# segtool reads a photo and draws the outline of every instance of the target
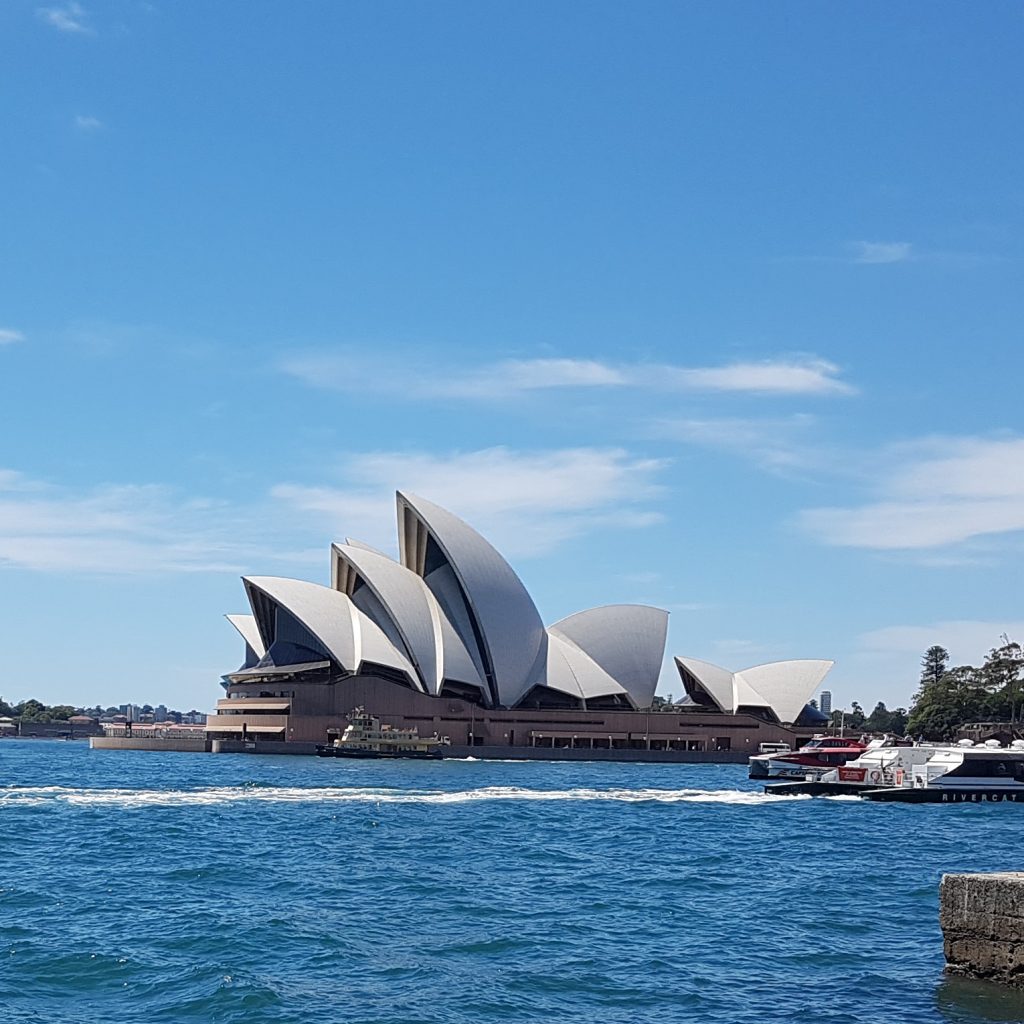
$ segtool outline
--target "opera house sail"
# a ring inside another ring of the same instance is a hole
[[[733,672],[690,658],[674,659],[687,697],[669,712],[651,712],[665,655],[669,612],[646,605],[614,604],[580,611],[546,627],[532,598],[511,566],[483,536],[449,511],[414,494],[397,493],[398,560],[354,539],[330,546],[330,585],[277,577],[251,576],[242,578],[251,613],[226,616],[245,644],[242,665],[222,678],[226,694],[207,723],[208,737],[226,744],[303,752],[340,734],[352,709],[362,707],[397,727],[421,725],[482,756],[541,756],[541,752],[602,751],[604,757],[725,760],[747,755],[757,742],[792,737],[809,724],[807,702],[833,663],[825,661],[784,662]]]

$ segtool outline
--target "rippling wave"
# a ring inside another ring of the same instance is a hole
[[[1024,815],[1018,805],[900,806],[765,796],[740,766],[458,761],[342,762],[317,758],[90,751],[81,744],[2,740],[0,758],[0,1024],[595,1024],[820,1024],[959,1024],[1024,1018],[1018,997],[944,981],[936,891],[942,871],[1016,868],[1024,834]]]

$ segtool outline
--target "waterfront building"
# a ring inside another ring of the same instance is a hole
[[[547,626],[517,574],[488,541],[454,514],[416,495],[397,493],[399,561],[351,538],[331,546],[331,585],[261,575],[242,578],[251,613],[226,616],[245,644],[242,665],[222,678],[226,694],[206,723],[208,738],[231,742],[325,743],[343,730],[348,712],[360,705],[389,724],[447,735],[455,746],[486,748],[594,749],[747,755],[762,742],[798,739],[821,722],[806,703],[831,667],[832,661],[788,661],[733,672],[690,657],[674,659],[687,698],[684,706],[652,712],[666,645],[668,611],[644,605],[610,605],[583,610]]]
[[[819,710],[827,717],[831,715],[832,707],[832,692],[829,690],[821,690],[819,697]]]

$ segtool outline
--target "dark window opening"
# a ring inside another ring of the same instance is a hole
[[[360,667],[360,674],[371,675],[403,686],[412,689],[416,689],[409,677],[404,671],[364,660]]]

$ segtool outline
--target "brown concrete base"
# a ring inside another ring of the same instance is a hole
[[[100,737],[90,737],[90,748],[95,749],[139,750],[171,752],[207,752],[210,748],[210,741],[201,739],[171,739],[147,737]]]
[[[943,933],[947,972],[1024,987],[1024,872],[1002,872],[986,874],[945,874],[940,884],[940,922]]]
[[[535,748],[497,745],[477,746],[451,745],[445,754],[449,758],[472,758],[486,760],[589,761],[668,763],[746,763],[747,757],[743,752],[661,751],[610,749]],[[310,743],[270,741],[213,740],[211,749],[216,753],[231,753],[311,755],[316,754],[316,744]]]
[[[448,749],[447,756],[455,758],[476,758],[482,760],[520,760],[610,762],[682,763],[747,763],[748,755],[740,751],[689,751],[626,749],[587,749],[490,745],[486,746],[453,746]]]
[[[659,763],[742,764],[747,762],[747,754],[737,751],[682,751],[627,749],[536,748],[516,746],[476,746],[452,745],[446,755],[451,758],[474,758],[480,760],[531,760],[546,761]],[[269,755],[316,755],[316,744],[303,742],[169,739],[141,737],[92,737],[89,744],[93,749],[103,749],[260,754]]]

